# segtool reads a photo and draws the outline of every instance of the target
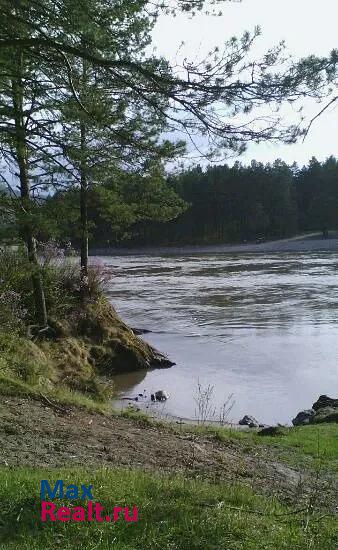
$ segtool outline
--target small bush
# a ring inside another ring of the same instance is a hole
[[[101,296],[103,292],[106,288],[108,283],[111,278],[112,274],[111,268],[106,266],[97,259],[93,264],[89,266],[88,272],[87,285],[87,289],[88,295],[90,299],[95,300]]]
[[[59,247],[55,241],[51,241],[44,243],[39,243],[38,248],[40,264],[39,268],[42,276],[47,309],[49,317],[55,319],[60,319],[72,318],[78,312],[83,288],[80,269],[77,261],[73,258],[66,255],[63,249]],[[29,262],[24,247],[16,250],[5,248],[0,250],[0,330],[24,330],[24,325],[34,324],[34,299],[31,278],[35,268]],[[88,301],[96,302],[102,294],[107,282],[111,277],[111,270],[99,262],[89,267],[86,283],[86,297]]]
[[[0,293],[0,326],[4,331],[15,332],[22,330],[24,325],[24,321],[27,315],[27,309],[23,306],[20,294],[12,290],[5,290]]]
[[[50,380],[53,376],[52,369],[44,353],[30,341],[15,334],[0,332],[0,375],[11,377],[32,386],[41,386],[45,387],[50,385]]]

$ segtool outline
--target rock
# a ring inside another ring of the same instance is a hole
[[[334,408],[338,408],[338,399],[334,399],[329,397],[325,395],[321,395],[317,401],[313,404],[312,408],[316,411],[320,409],[329,407]]]
[[[311,423],[315,424],[320,423],[329,423],[334,422],[338,423],[338,408],[332,407],[327,407],[323,408],[318,409],[316,413],[311,420]]]
[[[150,363],[151,368],[169,368],[176,365],[176,363],[172,362],[167,356],[158,351],[154,349],[153,352],[153,356]]]
[[[284,436],[286,435],[286,431],[284,427],[278,426],[269,426],[271,427],[266,427],[259,431],[258,431],[257,435],[264,436]]]
[[[155,397],[156,401],[166,401],[168,398],[169,400],[170,395],[169,393],[163,390],[159,390],[155,392]]]
[[[246,425],[252,428],[253,427],[257,427],[259,426],[259,422],[253,417],[248,415],[246,415],[239,421],[239,425]]]
[[[141,335],[151,333],[151,331],[147,329],[136,328],[132,328],[132,332],[133,331],[135,335]]]
[[[310,409],[308,410],[304,410],[298,413],[296,417],[292,420],[293,425],[295,426],[308,425],[313,417],[315,413],[314,410]]]

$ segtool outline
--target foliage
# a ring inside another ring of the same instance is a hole
[[[261,236],[268,237],[282,237],[295,233],[297,226],[297,209],[291,169],[283,161],[277,160],[271,165],[267,165],[254,161],[248,166],[244,166],[237,162],[232,167],[226,166],[209,166],[205,172],[197,168],[171,179],[171,183],[180,196],[192,204],[192,208],[184,214],[178,222],[167,226],[168,232],[173,234],[172,239],[178,241],[184,238],[188,241],[204,241],[219,242],[254,239]]]
[[[34,322],[34,303],[31,279],[32,268],[23,249],[17,249],[2,248],[0,252],[0,330],[4,332],[15,330],[24,334],[29,324]],[[62,320],[70,316],[79,308],[80,298],[80,270],[75,260],[71,257],[65,256],[65,251],[58,246],[57,242],[52,240],[39,245],[40,255],[40,263],[39,270],[44,284],[46,301],[50,318]],[[87,298],[89,302],[97,300],[101,296],[105,283],[112,276],[103,265],[94,264],[89,268],[88,279],[89,283]]]
[[[23,320],[28,321],[33,312],[32,299],[31,277],[32,269],[23,250],[20,247],[18,250],[7,248],[0,248],[0,294],[3,305],[0,315],[0,330],[9,331],[14,329],[18,330],[23,328]]]
[[[22,328],[27,312],[24,308],[21,302],[21,296],[16,292],[12,290],[6,290],[0,293],[0,327],[7,332],[16,331]]]
[[[91,188],[88,192],[88,226],[89,240],[97,242],[101,237],[110,241],[119,241],[127,238],[134,229],[145,222],[154,221],[162,223],[177,217],[185,211],[188,205],[167,182],[163,174],[156,169],[152,169],[150,174],[131,173],[116,171],[115,177],[110,177],[106,183]],[[81,237],[80,227],[79,190],[75,188],[58,192],[48,198],[42,208],[47,212],[56,212],[55,223],[57,227],[58,238],[63,242],[70,238],[74,245],[78,245]]]
[[[300,228],[304,230],[309,230],[316,229],[322,231],[325,229],[334,229],[338,227],[338,159],[331,157],[322,163],[318,162],[316,158],[312,158],[307,166],[297,171],[295,175],[295,184],[297,195]]]
[[[321,163],[313,158],[308,165],[300,169],[295,163],[290,166],[280,160],[265,165],[256,161],[246,166],[237,162],[233,165],[208,166],[205,170],[197,167],[168,178],[168,185],[190,206],[174,220],[160,224],[149,220],[132,225],[129,236],[124,239],[127,244],[140,245],[241,242],[251,241],[260,238],[282,238],[294,235],[299,231],[338,229],[338,160],[331,157]],[[118,242],[114,232],[100,220],[95,230],[95,244],[101,246],[110,243]]]

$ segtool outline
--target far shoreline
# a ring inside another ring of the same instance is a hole
[[[335,231],[334,236],[324,239],[319,232],[289,238],[259,243],[224,244],[204,245],[195,245],[152,247],[124,248],[93,248],[90,252],[90,256],[147,256],[170,255],[218,254],[239,254],[243,253],[247,254],[278,253],[329,252],[338,252],[338,235]]]

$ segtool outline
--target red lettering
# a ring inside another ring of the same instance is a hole
[[[74,508],[72,517],[73,521],[77,522],[81,522],[85,521],[85,510],[84,508],[79,506]]]
[[[42,501],[42,505],[41,518],[42,521],[47,521],[47,515],[52,521],[56,521],[56,517],[53,513],[56,507],[54,503],[50,502]]]
[[[70,520],[70,518],[71,510],[67,507],[61,507],[57,512],[57,517],[59,521],[66,522]]]
[[[100,515],[100,511],[101,513],[104,509],[105,508],[98,503],[97,503],[94,505],[95,517],[98,522],[103,522],[104,520]]]
[[[92,521],[93,519],[93,504],[91,500],[88,504],[87,511],[88,509],[88,521]]]
[[[138,509],[135,505],[133,508],[133,512],[132,516],[130,516],[129,509],[129,507],[125,507],[124,509],[124,513],[125,519],[127,522],[137,522],[138,520]]]

